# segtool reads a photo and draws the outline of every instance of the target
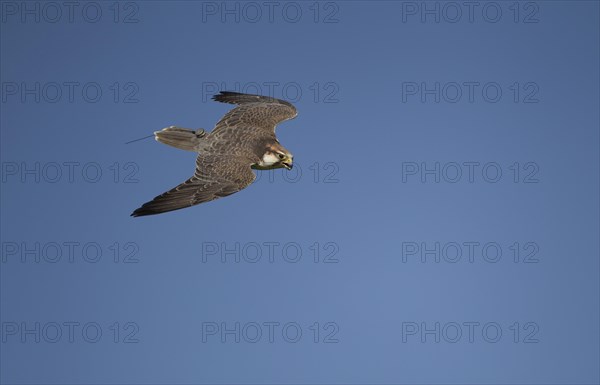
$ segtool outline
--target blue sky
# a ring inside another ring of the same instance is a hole
[[[599,382],[599,115],[599,6],[594,1],[482,2],[478,4],[388,1],[292,2],[228,2],[164,1],[51,3],[2,1],[0,12],[2,215],[0,380],[4,383],[591,383]],[[283,123],[276,132],[282,144],[294,154],[294,171],[260,172],[257,182],[236,195],[184,210],[146,218],[128,217],[134,208],[192,176],[195,156],[148,139],[124,144],[170,125],[209,129],[231,106],[209,101],[219,89],[260,93],[291,100],[299,110],[297,119]]]

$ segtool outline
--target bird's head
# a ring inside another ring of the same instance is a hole
[[[278,143],[274,143],[267,146],[266,150],[258,166],[262,168],[272,169],[273,168],[279,168],[283,167],[289,170],[291,170],[293,166],[293,155],[286,149]]]

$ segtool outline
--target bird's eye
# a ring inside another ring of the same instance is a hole
[[[284,159],[285,157],[285,155],[281,153],[278,153],[279,160],[280,159]]]

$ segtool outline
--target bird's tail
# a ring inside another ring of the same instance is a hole
[[[174,126],[170,126],[159,131],[154,132],[155,138],[158,141],[176,148],[184,150],[198,152],[201,139],[206,136],[207,132],[203,129],[193,130]]]

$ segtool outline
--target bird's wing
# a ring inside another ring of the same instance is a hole
[[[297,115],[297,110],[292,104],[286,101],[270,97],[222,91],[221,93],[213,97],[214,101],[239,105],[227,113],[216,125],[211,133],[215,134],[227,130],[234,130],[239,127],[252,127],[274,133],[277,125],[283,121],[295,118]]]
[[[196,162],[196,170],[193,176],[178,186],[156,197],[151,201],[144,204],[132,213],[133,217],[158,214],[188,207],[220,198],[242,190],[254,181],[255,176],[251,169],[250,163],[247,159],[231,156],[199,155]]]

